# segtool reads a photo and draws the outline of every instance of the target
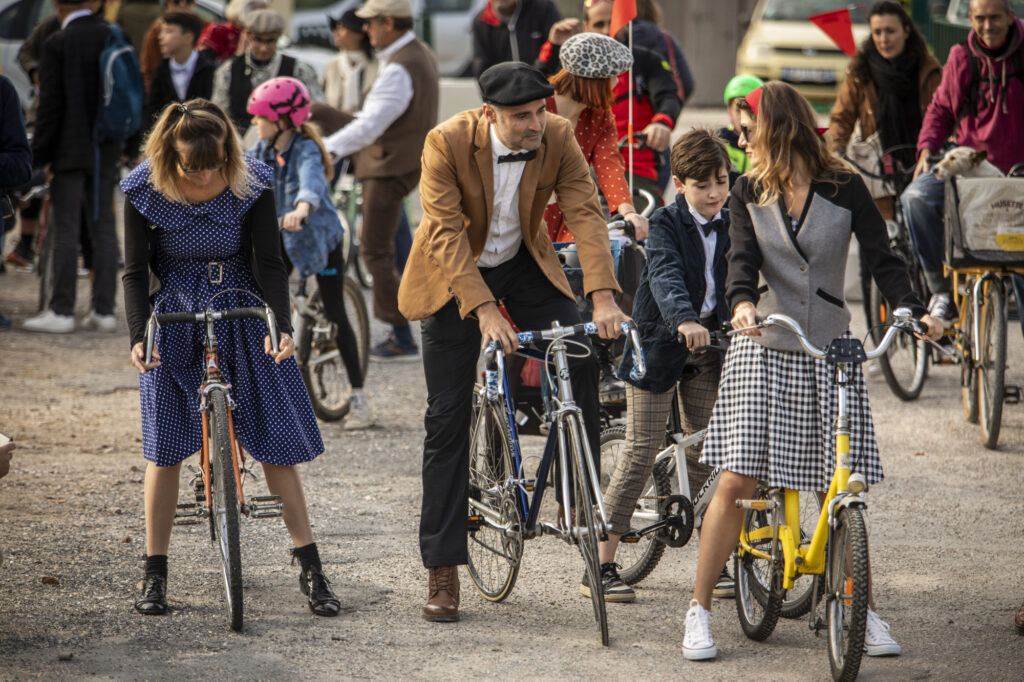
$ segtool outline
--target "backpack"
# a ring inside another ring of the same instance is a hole
[[[143,85],[137,53],[127,40],[121,28],[115,24],[111,24],[109,37],[100,57],[100,80],[103,89],[97,121],[97,140],[102,143],[128,140],[140,127],[142,121]]]
[[[971,51],[966,40],[959,43],[966,50],[970,60],[970,77],[965,97],[957,114],[957,128],[962,119],[968,116],[977,116],[979,106],[981,81],[981,59]],[[1024,86],[1024,47],[1018,47],[1012,58],[1014,71],[1009,78],[1017,78]],[[1008,82],[1007,87],[1003,88],[1001,96],[1005,100],[1009,84]]]

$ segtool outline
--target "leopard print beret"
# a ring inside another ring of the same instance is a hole
[[[632,54],[628,48],[613,38],[600,34],[587,32],[575,35],[565,41],[560,51],[560,57],[563,68],[574,76],[597,79],[608,78],[619,75],[629,69],[633,61]]]

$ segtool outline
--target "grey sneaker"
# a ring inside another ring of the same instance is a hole
[[[712,593],[713,597],[726,598],[733,598],[735,595],[735,582],[733,578],[729,573],[727,566],[722,571]]]
[[[375,422],[373,411],[368,402],[365,395],[362,391],[353,391],[350,397],[350,408],[344,422],[344,429],[351,430],[366,429],[374,426]]]
[[[75,331],[75,321],[73,316],[56,314],[53,310],[48,310],[24,321],[23,328],[30,331],[49,333],[71,333]]]
[[[931,296],[928,307],[929,314],[941,320],[944,326],[948,327],[953,320],[958,316],[950,293],[936,293]]]
[[[634,590],[623,582],[618,572],[617,564],[611,562],[601,564],[601,579],[606,602],[626,603],[633,602],[636,596]],[[587,598],[591,597],[590,587],[585,572],[580,587],[580,593]]]

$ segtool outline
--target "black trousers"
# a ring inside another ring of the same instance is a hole
[[[420,526],[420,548],[425,567],[458,565],[467,563],[468,469],[469,434],[472,414],[472,393],[481,343],[478,321],[474,318],[461,319],[454,299],[421,323],[423,363],[428,392],[422,474],[423,492]],[[480,270],[495,299],[503,301],[510,315],[521,330],[548,329],[556,319],[562,326],[581,322],[575,302],[568,298],[550,283],[524,246],[513,259],[494,268]],[[598,366],[589,340],[584,336],[573,337],[592,349],[587,358],[569,358],[574,399],[583,411],[585,432],[596,462],[599,466],[600,426],[598,395]]]

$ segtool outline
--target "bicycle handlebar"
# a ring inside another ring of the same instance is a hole
[[[166,325],[201,322],[207,323],[220,320],[231,320],[253,318],[263,320],[267,326],[273,352],[278,353],[280,349],[278,328],[275,315],[269,306],[228,309],[220,311],[206,310],[197,312],[153,313],[147,323],[145,338],[145,364],[151,364],[156,330],[162,325]]]
[[[826,359],[826,351],[813,344],[807,339],[801,326],[792,318],[784,314],[777,313],[769,315],[757,324],[752,326],[733,330],[729,332],[730,336],[748,330],[779,326],[793,333],[806,353],[818,359]],[[927,333],[927,325],[920,321],[913,318],[909,308],[898,308],[893,311],[894,321],[887,330],[881,342],[872,351],[865,351],[866,359],[872,359],[885,353],[897,332],[905,330],[921,335]]]

